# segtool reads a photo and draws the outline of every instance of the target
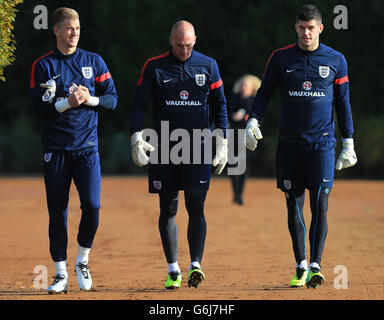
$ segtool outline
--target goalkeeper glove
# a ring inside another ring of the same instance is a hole
[[[354,150],[354,143],[352,138],[345,138],[347,139],[343,139],[343,148],[335,166],[336,170],[340,170],[346,168],[354,166],[357,162],[357,159],[356,154]]]
[[[263,138],[262,134],[259,128],[258,120],[254,118],[251,118],[247,123],[245,135],[245,143],[248,150],[254,151],[256,148],[259,140]]]
[[[149,158],[146,153],[148,151],[154,151],[155,149],[152,145],[142,139],[142,131],[139,131],[134,133],[131,137],[132,155],[133,162],[138,166],[141,167],[147,165],[149,162]]]
[[[215,173],[219,175],[221,173],[225,166],[228,160],[228,140],[220,136],[217,136],[216,143],[216,154],[214,159],[213,160],[212,165],[217,168],[215,169]]]
[[[45,102],[53,103],[52,102],[55,96],[56,90],[56,85],[55,80],[51,79],[49,79],[46,83],[42,83],[41,82],[40,87],[47,89],[42,97],[42,100]]]

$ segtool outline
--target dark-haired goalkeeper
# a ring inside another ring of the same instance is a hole
[[[328,200],[332,187],[334,176],[336,138],[333,111],[333,104],[336,112],[337,121],[342,137],[343,149],[336,163],[336,169],[339,170],[356,165],[357,159],[354,149],[352,116],[349,98],[349,83],[346,60],[341,53],[319,42],[319,36],[323,29],[321,12],[313,5],[306,5],[298,10],[295,27],[298,37],[298,42],[274,51],[267,62],[261,86],[254,101],[246,130],[246,144],[248,149],[254,150],[262,136],[259,125],[266,108],[267,103],[274,90],[279,87],[281,99],[279,141],[276,156],[277,187],[284,191],[288,213],[288,226],[292,241],[296,267],[296,272],[290,284],[293,288],[302,286],[315,287],[325,281],[321,270],[321,260],[328,228],[327,221]],[[312,217],[309,233],[310,252],[309,267],[306,258],[306,227],[303,213],[305,189],[309,190]]]

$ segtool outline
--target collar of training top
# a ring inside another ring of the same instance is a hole
[[[54,49],[54,53],[62,58],[68,58],[68,59],[73,57],[77,55],[79,53],[80,49],[78,48],[76,48],[75,52],[74,52],[71,54],[66,55],[60,52],[57,47]]]
[[[192,49],[191,56],[189,58],[184,61],[179,60],[178,58],[174,56],[172,50],[172,46],[169,51],[169,56],[175,61],[181,63],[189,63],[189,62],[193,56],[195,51],[193,50]]]

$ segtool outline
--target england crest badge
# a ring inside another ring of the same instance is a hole
[[[155,189],[160,190],[162,189],[162,182],[160,181],[153,181],[153,185]]]
[[[195,77],[196,84],[201,87],[205,85],[206,81],[206,75],[204,74],[196,74]]]
[[[319,66],[319,75],[323,78],[327,78],[329,76],[330,70],[329,66]]]
[[[82,67],[82,72],[83,76],[87,79],[91,79],[93,75],[93,68],[91,67]]]
[[[285,189],[289,190],[293,187],[292,186],[291,180],[283,180],[283,184],[285,188]]]

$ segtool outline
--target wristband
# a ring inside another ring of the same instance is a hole
[[[343,148],[348,149],[352,149],[353,151],[354,147],[354,142],[353,138],[345,138],[341,141],[343,141]]]
[[[68,98],[67,98],[60,100],[55,103],[55,107],[58,112],[61,113],[65,111],[70,108],[71,108],[71,107],[68,102]]]
[[[131,146],[133,147],[137,142],[142,141],[142,133],[144,132],[140,131],[136,131],[138,132],[133,133],[131,137]]]
[[[95,107],[93,106],[98,106],[99,104],[99,99],[98,97],[90,96],[87,102],[83,104],[85,105]]]

